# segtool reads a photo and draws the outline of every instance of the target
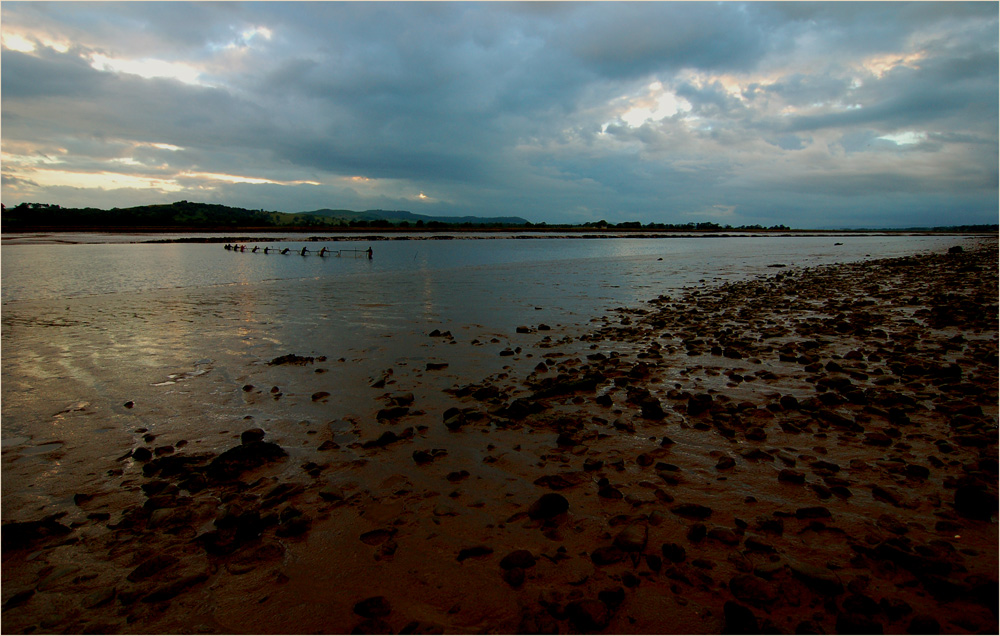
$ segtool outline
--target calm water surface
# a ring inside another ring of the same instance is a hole
[[[283,242],[292,254],[233,253],[216,244],[6,244],[2,249],[2,380],[3,512],[33,507],[40,511],[72,501],[72,487],[105,477],[94,465],[110,463],[141,441],[138,431],[151,430],[170,438],[207,439],[207,431],[230,434],[204,443],[223,449],[247,416],[279,436],[295,422],[358,415],[371,406],[371,379],[388,368],[422,370],[426,360],[447,360],[449,368],[431,378],[414,375],[414,381],[439,382],[443,388],[481,379],[501,366],[498,351],[519,345],[516,326],[550,324],[554,338],[586,329],[590,320],[615,307],[635,305],[685,286],[773,274],[772,264],[799,267],[942,250],[967,240],[954,237],[855,236],[625,239],[533,239],[373,241],[374,258],[298,256],[303,245],[316,252],[323,243]],[[287,353],[328,357],[324,375],[268,366],[266,361]],[[240,388],[245,384],[282,387],[285,398],[255,402]],[[366,249],[368,243],[325,243],[329,249]],[[433,329],[453,332],[456,343],[426,336]],[[326,403],[314,403],[308,396],[321,389],[332,394]]]

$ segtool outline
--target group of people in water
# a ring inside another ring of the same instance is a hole
[[[252,254],[261,251],[265,254],[269,254],[271,252],[275,252],[284,255],[290,253],[290,248],[279,249],[266,246],[262,250],[256,245],[249,250]],[[227,250],[238,252],[244,252],[248,251],[246,244],[227,244],[223,247]],[[335,254],[340,257],[342,250],[335,251],[329,249],[324,246],[316,254],[321,257],[325,257],[328,254]],[[373,251],[371,247],[366,250],[349,250],[353,252],[361,252],[366,254],[368,259],[373,259]],[[307,246],[303,246],[299,252],[300,256],[306,256],[312,253]]]

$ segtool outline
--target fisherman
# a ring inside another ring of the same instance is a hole
[[[371,260],[373,257],[373,252],[371,247],[369,247],[367,251],[367,255],[369,260]]]
[[[224,245],[224,249],[226,250],[230,250],[231,248],[230,243],[229,245],[228,243]]]
[[[269,251],[269,246],[265,246],[264,250],[263,251],[264,254],[267,255]]]
[[[327,249],[325,246],[320,250],[319,255],[320,257],[324,257],[327,250]]]
[[[280,252],[283,256],[284,255],[288,254],[289,250],[289,248],[285,248]]]
[[[258,246],[255,245],[250,252],[255,253],[259,250]]]
[[[309,250],[308,249],[305,245],[300,252],[301,257],[302,256],[305,256]]]

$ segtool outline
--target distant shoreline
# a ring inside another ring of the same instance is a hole
[[[528,239],[576,238],[595,239],[636,238],[650,239],[667,238],[737,238],[827,236],[996,236],[997,232],[981,231],[954,231],[907,229],[827,229],[683,230],[631,229],[597,230],[593,228],[554,227],[510,228],[303,228],[295,227],[195,228],[178,226],[158,227],[38,227],[3,229],[2,243],[7,244],[71,244],[88,242],[69,239],[74,234],[122,237],[132,235],[139,238],[145,235],[185,234],[190,236],[129,241],[133,243],[207,243],[260,242],[284,240],[300,242],[343,241],[426,240],[497,239],[503,238]],[[308,237],[285,237],[293,234],[312,234]]]

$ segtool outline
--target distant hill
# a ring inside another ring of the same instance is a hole
[[[9,231],[25,228],[69,229],[178,228],[205,229],[268,228],[311,228],[386,227],[404,225],[436,227],[467,224],[489,226],[516,226],[530,224],[525,219],[514,217],[435,217],[415,214],[404,211],[388,211],[374,210],[359,212],[348,210],[323,209],[311,212],[286,213],[247,209],[215,204],[180,201],[175,203],[106,210],[94,208],[68,208],[57,205],[40,203],[23,203],[10,208],[4,207],[2,213],[3,229]]]
[[[493,225],[526,225],[530,222],[520,217],[477,217],[473,216],[455,217],[433,216],[417,214],[407,211],[401,211],[369,210],[361,212],[346,210],[322,209],[313,211],[301,213],[350,222],[363,221],[388,221],[393,224],[405,223],[414,224],[418,222],[429,223]]]

